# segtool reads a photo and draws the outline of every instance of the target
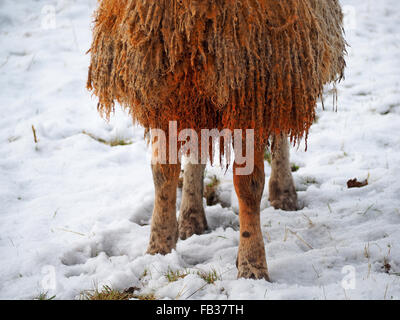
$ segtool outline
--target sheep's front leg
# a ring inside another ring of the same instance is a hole
[[[237,194],[239,203],[240,237],[239,250],[237,259],[238,277],[269,280],[264,244],[260,223],[260,204],[265,182],[264,165],[263,152],[255,152],[254,161],[254,171],[249,175],[237,175],[236,168],[241,167],[234,163],[234,182],[235,190]]]
[[[176,194],[180,170],[180,164],[171,165],[169,164],[152,164],[152,171],[155,189],[155,199],[151,225],[151,231],[150,240],[147,252],[150,254],[155,254],[159,253],[164,255],[169,253],[175,248],[178,237],[178,232],[176,214]]]
[[[178,224],[179,233],[179,237],[183,240],[195,234],[202,234],[207,228],[207,223],[203,205],[203,190],[204,184],[203,180],[204,176],[205,165],[187,163],[184,169],[184,173],[182,193],[182,199]]]
[[[274,148],[272,153],[271,172],[271,176],[269,182],[269,199],[272,206],[276,209],[281,209],[287,211],[294,211],[298,209],[297,200],[297,195],[291,171],[288,137],[282,134],[278,136],[275,136],[273,144]]]

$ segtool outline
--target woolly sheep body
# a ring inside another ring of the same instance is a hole
[[[158,128],[167,130],[169,121],[178,120],[178,130],[189,128],[199,130],[203,128],[256,129],[256,138],[262,143],[267,141],[271,135],[282,133],[288,134],[294,142],[306,136],[315,116],[316,100],[321,96],[324,84],[339,79],[343,76],[345,47],[342,28],[342,13],[338,0],[203,0],[101,0],[95,16],[89,73],[87,86],[99,99],[99,110],[108,117],[113,110],[115,101],[129,109],[134,121],[147,128]]]
[[[275,146],[272,158],[269,198],[271,205],[278,209],[297,210],[297,195],[290,168],[287,135],[295,142],[306,136],[315,116],[316,99],[322,94],[324,84],[340,79],[343,75],[345,46],[342,28],[342,13],[337,0],[101,0],[96,15],[87,87],[99,98],[99,110],[108,117],[116,101],[130,110],[133,120],[148,129],[162,129],[168,134],[169,121],[177,121],[179,129],[256,129],[252,173],[243,176],[237,172],[242,166],[236,157],[233,166],[233,181],[238,198],[240,234],[237,262],[238,277],[269,280],[262,232],[260,222],[260,204],[265,183],[264,156],[263,150],[271,136]],[[180,163],[161,164],[155,160],[152,165],[155,194],[148,254],[167,254],[175,248],[178,238],[184,239],[207,229],[207,222],[203,207],[203,179],[205,165],[188,163],[185,168],[179,223],[176,219],[176,195],[181,169]],[[152,156],[154,160],[159,152],[154,139]]]

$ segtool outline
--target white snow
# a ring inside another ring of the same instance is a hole
[[[269,206],[268,189],[265,187],[261,218],[271,282],[237,279],[235,264],[239,237],[236,199],[232,194],[232,174],[229,170],[225,176],[219,167],[207,168],[208,175],[216,174],[222,181],[220,188],[221,197],[230,204],[226,209],[218,205],[206,209],[210,232],[178,242],[176,251],[166,256],[146,256],[153,199],[149,152],[143,139],[143,130],[132,126],[129,115],[119,110],[109,123],[98,116],[95,99],[85,89],[91,33],[92,14],[97,0],[22,1],[1,0],[0,8],[0,299],[32,299],[45,292],[57,299],[77,299],[82,291],[108,285],[118,289],[137,287],[144,293],[152,293],[163,299],[400,299],[400,15],[400,1],[343,0],[347,14],[347,40],[350,44],[345,81],[338,85],[338,112],[332,111],[332,95],[328,92],[325,98],[325,112],[318,108],[318,122],[313,126],[308,142],[308,151],[304,153],[304,145],[292,150],[292,161],[301,167],[294,176],[303,210],[296,212],[277,211]],[[119,139],[133,141],[131,145],[111,147],[99,142],[83,132],[108,141]],[[165,276],[168,269],[189,271],[190,275],[172,283]],[[199,270],[207,272],[217,270],[220,280],[208,285],[198,274]],[[346,182],[353,178],[369,180],[369,186],[358,189],[347,189]],[[37,132],[38,144],[34,143],[32,124]],[[266,165],[266,177],[271,169]],[[351,282],[353,270],[356,282]]]

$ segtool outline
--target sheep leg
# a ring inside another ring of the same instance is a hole
[[[159,253],[164,255],[169,253],[175,248],[178,237],[178,232],[176,214],[176,195],[180,169],[180,164],[152,164],[152,171],[155,190],[155,199],[151,225],[151,232],[149,245],[147,251],[150,254],[155,254]]]
[[[297,195],[292,175],[290,163],[289,143],[287,137],[282,134],[278,136],[275,136],[273,144],[274,145],[274,149],[272,153],[271,174],[269,182],[269,199],[272,206],[276,209],[281,209],[287,211],[294,211],[298,209],[297,202]]]
[[[207,228],[207,223],[203,205],[203,190],[204,184],[203,180],[205,165],[187,163],[184,169],[184,173],[182,193],[182,200],[180,210],[180,214],[178,222],[179,237],[183,240],[190,237],[194,234],[202,234]]]
[[[236,264],[238,269],[238,277],[244,278],[261,279],[269,280],[264,244],[260,224],[260,204],[265,182],[264,165],[263,152],[255,152],[254,161],[254,171],[249,175],[236,175],[236,168],[240,166],[234,163],[234,182],[235,190],[237,194],[239,202],[240,239],[238,255]]]

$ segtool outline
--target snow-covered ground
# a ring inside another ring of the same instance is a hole
[[[141,129],[132,126],[128,115],[120,110],[108,123],[97,115],[96,102],[85,89],[88,61],[87,51],[91,40],[91,22],[96,0],[0,0],[0,299],[32,299],[45,292],[57,299],[78,299],[81,292],[106,285],[119,289],[138,287],[141,293],[154,293],[157,298],[189,299],[400,299],[400,14],[400,2],[396,0],[343,0],[347,14],[347,40],[350,44],[346,80],[338,86],[338,113],[332,111],[332,95],[326,95],[324,112],[319,106],[318,121],[313,127],[308,142],[308,151],[304,153],[304,145],[292,150],[292,161],[301,168],[293,175],[303,209],[297,212],[278,211],[269,206],[267,187],[262,204],[262,226],[272,282],[236,279],[235,262],[239,238],[235,199],[232,195],[232,173],[225,174],[217,167],[206,169],[209,176],[215,174],[221,179],[220,194],[231,205],[226,208],[217,205],[206,209],[210,232],[178,242],[176,251],[166,256],[146,256],[153,199],[153,190],[148,153]],[[370,185],[359,189],[347,189],[346,182],[351,178],[368,179]],[[198,275],[198,271],[214,271],[220,276],[214,284],[208,284]],[[168,270],[187,271],[190,275],[170,283],[165,276]],[[108,141],[125,140],[133,144],[112,147],[98,141],[94,137]],[[34,143],[33,125],[39,142]],[[266,165],[267,179],[271,169]]]

